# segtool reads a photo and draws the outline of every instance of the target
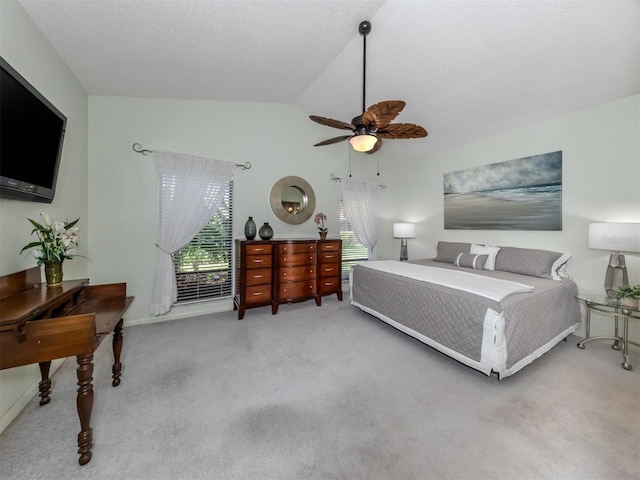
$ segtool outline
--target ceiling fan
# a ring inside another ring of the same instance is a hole
[[[312,121],[323,125],[345,130],[351,130],[352,134],[335,137],[316,144],[313,146],[322,146],[341,142],[348,139],[354,150],[371,154],[379,150],[382,145],[384,139],[406,139],[426,137],[428,133],[424,128],[418,125],[407,123],[391,123],[403,109],[406,103],[400,100],[393,100],[380,102],[371,106],[365,110],[366,74],[366,36],[371,30],[371,23],[363,20],[359,25],[359,32],[363,37],[363,79],[362,114],[354,117],[350,123],[313,115],[309,117]]]

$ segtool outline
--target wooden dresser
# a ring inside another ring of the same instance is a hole
[[[257,240],[236,240],[236,287],[234,299],[234,309],[238,310],[238,319],[243,319],[246,309],[271,305],[272,314],[276,314],[280,304],[306,301],[312,299],[320,306],[322,296],[337,294],[339,300],[342,301],[341,276],[341,239],[324,240],[304,239],[280,239],[267,241]]]

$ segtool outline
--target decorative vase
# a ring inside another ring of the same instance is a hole
[[[639,303],[637,299],[628,297],[623,297],[621,300],[621,304],[623,307],[627,307],[631,309],[638,309]]]
[[[262,240],[268,240],[272,238],[273,234],[273,230],[271,226],[270,226],[268,222],[265,222],[259,231],[259,235]]]
[[[248,219],[245,224],[244,229],[244,233],[247,240],[253,240],[255,237],[257,232],[257,228],[255,223],[252,217],[250,216],[249,215]]]
[[[319,234],[321,239],[324,240],[326,239],[327,235],[328,232],[326,231],[320,231]]]
[[[62,261],[56,260],[49,261],[44,261],[45,269],[45,276],[48,287],[53,287],[58,286],[62,284],[63,274],[62,265]]]

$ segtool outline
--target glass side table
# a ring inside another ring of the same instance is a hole
[[[628,323],[630,318],[635,319],[640,319],[640,312],[637,306],[633,307],[622,305],[620,299],[612,299],[602,295],[580,294],[576,297],[585,304],[585,328],[586,338],[581,341],[577,344],[577,348],[584,349],[586,343],[596,340],[613,340],[611,348],[615,350],[621,350],[623,355],[623,363],[620,365],[627,370],[632,370],[632,366],[629,362],[628,348],[630,344],[640,347],[640,344],[629,340],[628,335]],[[614,336],[590,336],[590,319],[592,310],[605,314],[614,318],[615,325]],[[619,316],[623,319],[623,330],[622,335],[619,334]]]

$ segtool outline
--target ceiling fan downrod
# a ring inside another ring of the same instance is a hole
[[[366,89],[366,36],[370,33],[371,29],[371,23],[368,21],[362,21],[359,25],[358,31],[363,37],[363,82],[362,105],[362,112],[366,112],[366,103],[365,99]]]

